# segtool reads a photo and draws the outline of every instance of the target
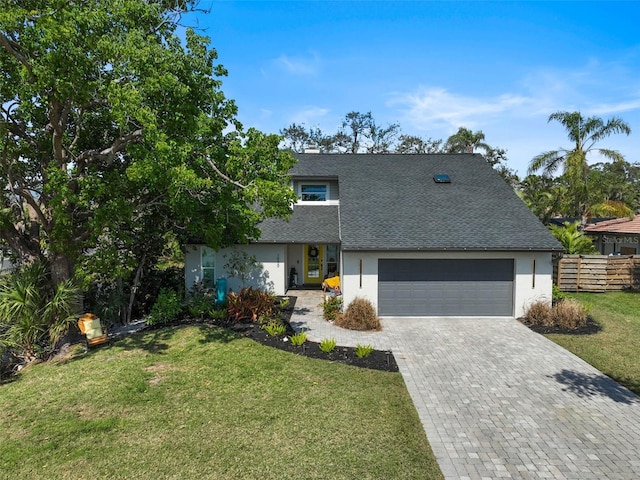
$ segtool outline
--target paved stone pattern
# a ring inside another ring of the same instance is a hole
[[[363,333],[344,330],[325,321],[318,306],[322,299],[320,292],[299,291],[292,323],[297,330],[304,329],[314,341],[333,337],[339,345],[354,346],[358,343],[393,352],[442,471],[447,479],[492,479],[501,478],[524,479],[640,479],[640,398],[569,352],[530,330],[514,319],[494,318],[421,319],[405,318],[384,319],[382,332]]]

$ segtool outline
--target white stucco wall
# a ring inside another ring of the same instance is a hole
[[[344,304],[347,305],[357,296],[366,298],[372,302],[377,310],[378,300],[378,259],[382,258],[389,259],[397,258],[414,259],[440,259],[444,258],[457,259],[488,258],[513,258],[515,271],[514,292],[514,314],[516,318],[522,316],[527,308],[532,302],[540,300],[551,301],[552,292],[553,270],[551,253],[545,252],[343,252],[342,258],[343,264],[343,271],[342,280]],[[535,259],[535,283],[533,272]],[[362,262],[362,276],[360,272],[360,262]]]
[[[284,295],[286,291],[286,284],[288,277],[286,246],[278,244],[274,245],[245,245],[218,251],[215,256],[216,278],[226,277],[229,290],[238,291],[241,287],[241,280],[230,277],[230,273],[223,268],[228,261],[227,257],[234,249],[246,251],[249,255],[254,255],[259,266],[247,281],[245,286],[250,286],[271,292],[280,295]],[[186,249],[185,264],[185,290],[190,290],[194,284],[202,280],[201,273],[201,249],[205,247],[201,245],[188,245]]]

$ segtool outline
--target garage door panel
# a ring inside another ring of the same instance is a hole
[[[379,314],[389,316],[511,316],[513,312],[513,291],[514,259],[403,259],[379,259]]]

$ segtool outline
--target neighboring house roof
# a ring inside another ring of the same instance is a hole
[[[585,227],[585,232],[592,234],[606,233],[613,234],[640,234],[640,216],[636,216],[634,219],[624,218],[620,218],[599,222],[595,224],[590,224]]]
[[[403,155],[397,154],[295,154],[299,161],[290,172],[294,178],[338,178],[340,189],[338,224],[324,227],[330,229],[332,236],[338,231],[343,250],[539,250],[543,251],[562,250],[561,246],[492,167],[478,154]],[[330,207],[296,205],[290,223],[274,220],[262,224],[263,236],[258,242],[310,242],[311,235],[298,230],[306,227],[320,234],[324,229],[315,225],[329,219],[321,209]],[[438,174],[448,174],[452,183],[436,183],[432,177]],[[313,237],[315,243],[325,243],[321,238]]]

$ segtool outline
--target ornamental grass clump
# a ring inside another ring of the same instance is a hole
[[[568,299],[555,304],[551,313],[551,323],[559,328],[571,330],[584,326],[587,322],[587,309],[577,301],[572,299]]]
[[[528,308],[525,314],[525,318],[528,324],[533,325],[546,326],[550,326],[551,317],[551,313],[552,307],[548,302],[544,301],[538,301],[531,304]]]
[[[536,302],[530,305],[525,315],[525,321],[529,325],[559,328],[563,330],[573,330],[585,326],[587,322],[587,309],[574,299],[566,299],[557,303],[552,306],[547,302],[542,301]]]
[[[381,324],[374,307],[370,301],[364,298],[356,297],[347,307],[343,315],[339,315],[335,321],[335,325],[347,329],[364,331],[373,330],[381,330]]]

